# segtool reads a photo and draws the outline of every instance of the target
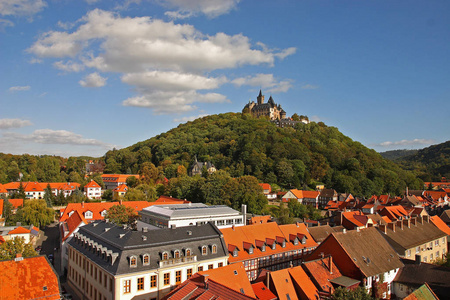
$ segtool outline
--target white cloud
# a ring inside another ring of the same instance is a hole
[[[292,52],[291,48],[283,50],[275,50],[265,47],[256,50],[250,42],[249,38],[241,34],[231,35],[220,33],[211,36],[203,34],[189,24],[177,24],[147,17],[122,17],[111,12],[95,9],[76,22],[77,27],[70,31],[50,31],[43,34],[27,51],[41,58],[51,57],[64,59],[55,63],[55,67],[64,70],[80,70],[80,64],[100,72],[119,72],[123,82],[132,86],[139,94],[135,97],[125,100],[122,105],[151,107],[156,113],[196,109],[194,102],[200,102],[209,97],[225,101],[226,97],[212,93],[200,94],[198,90],[209,90],[218,88],[228,80],[223,76],[210,77],[210,72],[222,69],[237,68],[246,65],[265,65],[272,66],[277,58],[283,57]],[[271,91],[287,91],[291,86],[289,80],[270,85]],[[185,5],[201,8],[207,2],[187,1]],[[88,85],[88,79],[83,79],[80,84]],[[169,102],[162,103],[161,98]],[[156,100],[150,99],[156,95]],[[211,2],[212,7],[216,1]]]
[[[12,86],[14,87],[10,87],[9,90],[11,92],[21,91],[25,91],[30,90],[31,87],[29,86]]]
[[[83,64],[77,63],[74,62],[69,60],[70,61],[65,62],[61,61],[58,61],[54,63],[53,64],[54,67],[60,70],[62,70],[66,72],[79,72],[83,70],[84,70],[85,66]]]
[[[288,56],[295,54],[297,49],[295,47],[292,47],[285,49],[280,52],[276,54],[275,54],[278,58],[283,59],[287,57]]]
[[[105,85],[107,80],[107,78],[105,78],[100,75],[96,72],[94,73],[92,73],[84,77],[84,79],[79,81],[79,84],[84,87],[101,87]]]
[[[14,26],[14,23],[8,20],[4,19],[0,19],[0,31],[4,30],[6,27],[10,27]]]
[[[6,129],[15,128],[19,128],[33,125],[29,120],[15,119],[0,119],[0,129]]]
[[[22,141],[31,142],[39,144],[72,145],[97,146],[108,148],[113,146],[98,140],[82,138],[84,136],[69,131],[63,130],[39,129],[28,135],[10,132],[4,133],[3,136],[7,140],[14,141],[12,142]]]
[[[40,12],[43,8],[47,6],[46,2],[41,0],[0,0],[0,15],[17,16],[30,16]]]
[[[305,85],[301,86],[301,89],[317,89],[320,87],[316,85],[307,84],[303,84]]]
[[[33,58],[29,60],[29,63],[34,64],[40,64],[44,61],[41,59]]]
[[[189,17],[194,16],[200,13],[205,15],[210,18],[214,18],[221,15],[228,13],[232,10],[235,9],[240,0],[167,0],[163,1],[159,1],[164,5],[173,8],[179,8],[175,11],[166,12],[165,14],[171,18],[177,19],[178,18],[183,19]]]
[[[87,4],[88,3],[90,5],[94,4],[101,1],[102,0],[85,0]]]
[[[237,78],[231,81],[234,85],[239,86],[247,85],[255,87],[260,87],[269,93],[286,92],[293,86],[290,80],[286,80],[278,81],[274,78],[273,74],[257,74],[254,76],[250,76]]]
[[[402,140],[393,142],[389,141],[384,142],[374,145],[377,146],[387,147],[398,146],[405,146],[424,145],[430,145],[436,143],[436,141],[432,139],[414,139],[412,140]]]
[[[315,115],[314,115],[308,119],[311,121],[316,122],[321,122],[322,120],[319,116]]]
[[[173,119],[173,122],[178,123],[183,123],[196,120],[196,119],[206,117],[204,116],[208,116],[208,114],[201,114],[197,116],[188,116],[180,118],[177,118]]]

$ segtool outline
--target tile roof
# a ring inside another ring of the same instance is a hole
[[[13,230],[9,231],[8,235],[15,234],[26,234],[31,233],[31,230],[25,228],[21,226],[19,226]]]
[[[115,192],[127,192],[128,188],[129,187],[125,184],[122,184],[112,190]]]
[[[289,269],[281,269],[283,270],[274,271],[270,273],[270,280],[271,284],[270,287],[271,291],[275,293],[278,297],[278,299],[283,300],[298,300],[297,294],[290,275],[289,273]]]
[[[317,198],[319,196],[320,192],[318,191],[308,191],[304,190],[302,191],[304,198]]]
[[[271,221],[272,217],[269,215],[267,216],[254,216],[250,218],[248,222],[250,224],[248,225],[257,224],[266,223],[270,221]]]
[[[394,220],[408,216],[409,216],[408,212],[400,205],[395,205],[397,206],[385,206],[380,212],[381,215],[386,216],[391,220]]]
[[[308,227],[309,234],[310,233],[314,240],[318,243],[320,243],[328,237],[331,233],[336,232],[342,232],[343,228],[345,227],[341,226],[332,227],[328,225],[320,225],[322,226]]]
[[[334,287],[328,282],[331,280],[342,276],[342,275],[337,267],[334,263],[330,254],[328,257],[318,259],[310,261],[305,262],[301,265],[302,267],[310,277],[311,279],[321,291],[326,292],[330,292],[328,291],[334,292]]]
[[[437,216],[431,216],[430,219],[431,222],[442,231],[448,235],[450,235],[450,228],[446,223],[442,221],[442,219]]]
[[[139,175],[131,174],[103,174],[101,175],[103,182],[114,182],[112,183],[126,182],[127,178],[130,177],[134,176],[137,179],[139,179]]]
[[[15,209],[19,207],[23,207],[24,203],[24,200],[22,199],[9,199],[8,201],[10,202]]]
[[[12,260],[4,261],[0,261],[0,268],[3,272],[0,272],[0,298],[5,300],[30,299],[60,299],[59,281],[55,272],[47,260],[45,256],[38,256],[36,257],[24,258],[18,261]]]
[[[92,179],[89,183],[84,186],[84,188],[101,188],[101,187],[98,183],[93,180]]]
[[[317,288],[305,272],[301,266],[298,266],[293,268],[289,268],[288,271],[297,289],[295,290],[300,289],[299,293],[300,299],[304,299],[313,300],[319,299],[319,292]]]
[[[4,200],[2,199],[0,199],[0,218],[2,216],[3,212]]]
[[[70,237],[75,230],[83,223],[84,224],[88,224],[88,223],[83,216],[77,209],[66,221],[66,226],[63,226],[67,228],[67,233],[62,235],[62,241],[64,241],[69,237]]]
[[[4,185],[0,183],[0,194],[6,194],[7,192],[6,188],[3,186]]]
[[[180,199],[179,199],[168,196],[161,195],[155,202],[158,203],[175,204],[186,204],[191,202],[186,200]]]
[[[257,299],[262,300],[276,300],[277,298],[266,286],[263,282],[259,282],[252,284],[252,287],[257,298]]]
[[[429,285],[425,282],[422,286],[417,289],[412,293],[403,299],[404,300],[440,300],[432,290]]]
[[[25,193],[26,192],[43,192],[45,188],[42,187],[39,183],[35,182],[30,182],[24,186]]]
[[[267,183],[259,183],[259,184],[263,189],[264,190],[269,190],[270,193],[271,189],[271,185]]]

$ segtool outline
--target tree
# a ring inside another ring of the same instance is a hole
[[[139,183],[138,179],[134,176],[129,176],[126,180],[126,185],[130,188],[135,188]]]
[[[47,207],[45,200],[27,200],[24,205],[23,212],[23,218],[28,224],[32,224],[38,227],[45,226],[51,223],[54,219],[54,210]]]
[[[3,218],[4,218],[6,223],[10,220],[13,214],[12,215],[13,205],[8,201],[10,200],[5,199],[3,203]]]
[[[50,184],[47,184],[47,186],[45,190],[44,199],[46,201],[47,207],[52,207],[53,204],[55,200],[55,196],[53,194],[51,189]]]
[[[124,201],[142,201],[145,199],[145,195],[143,191],[139,189],[135,188],[130,188],[124,196]]]
[[[123,205],[113,205],[107,212],[105,219],[107,219],[115,224],[119,226],[126,224],[131,226],[134,227],[136,222],[139,217],[137,213],[133,210],[133,208]]]
[[[368,294],[367,293],[364,287],[360,286],[353,290],[349,290],[345,288],[339,287],[334,292],[331,297],[331,300],[371,300],[375,299],[373,298]]]
[[[0,260],[7,260],[14,259],[17,254],[21,254],[23,258],[24,257],[29,257],[36,256],[39,254],[33,249],[33,245],[30,243],[26,244],[23,237],[16,237],[5,242],[0,245]]]
[[[113,191],[108,189],[104,191],[102,195],[102,199],[106,200],[107,201],[112,201],[113,199]]]

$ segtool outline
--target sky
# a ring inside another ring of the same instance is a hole
[[[271,96],[290,116],[296,113],[338,128],[343,134],[379,152],[397,149],[418,149],[450,140],[450,1],[382,0],[373,1],[281,0],[133,0],[125,1],[103,0],[0,0],[0,153],[75,156],[101,156],[111,149],[119,149],[150,138],[194,119],[208,115],[241,111],[248,101],[255,101],[260,89],[267,99]]]

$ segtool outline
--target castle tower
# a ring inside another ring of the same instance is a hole
[[[257,98],[257,102],[259,106],[260,105],[264,103],[264,95],[262,95],[261,89],[260,92]]]

